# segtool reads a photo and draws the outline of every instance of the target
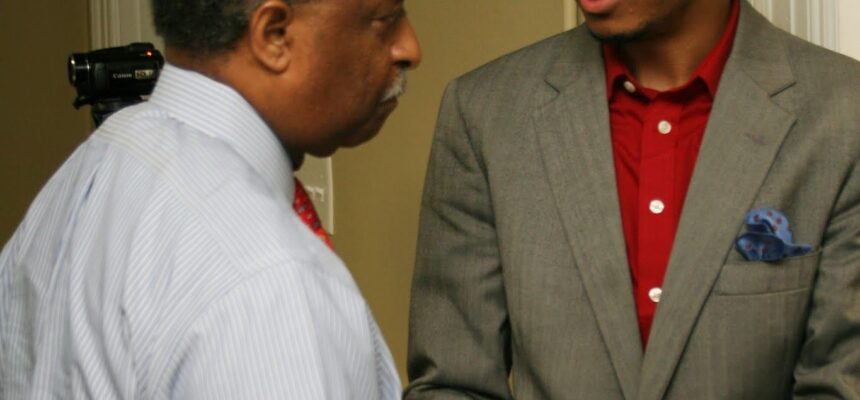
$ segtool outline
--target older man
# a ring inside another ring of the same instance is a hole
[[[426,183],[411,313],[408,398],[557,399],[860,399],[860,67],[858,63],[800,40],[776,29],[743,0],[578,0],[587,24],[505,57],[453,81],[443,100]]]
[[[356,146],[375,135],[396,105],[407,70],[420,62],[420,49],[401,0],[155,0],[154,7],[156,30],[164,37],[168,62],[149,102],[122,111],[110,118],[79,148],[47,184],[0,258],[0,397],[7,400],[55,398],[140,399],[370,399],[399,397],[400,385],[387,348],[370,313],[347,269],[301,217],[315,217],[306,204],[292,205],[302,191],[293,182],[293,170],[305,153],[324,156],[343,146]]]

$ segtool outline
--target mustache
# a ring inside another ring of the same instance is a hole
[[[398,69],[397,76],[392,84],[386,91],[379,103],[383,103],[388,101],[399,97],[405,93],[407,84],[407,69],[402,67]]]

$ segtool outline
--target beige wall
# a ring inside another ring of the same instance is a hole
[[[391,349],[405,383],[407,328],[409,293],[415,250],[420,197],[438,104],[444,87],[449,80],[500,55],[562,30],[564,22],[562,0],[407,0],[407,9],[419,36],[424,54],[423,65],[410,76],[408,91],[399,107],[379,136],[372,142],[354,150],[341,150],[334,156],[335,208],[336,234],[334,238],[336,249],[351,270],[372,308]]]
[[[73,110],[74,91],[67,80],[66,59],[71,52],[88,50],[89,42],[87,0],[54,0],[50,1],[0,1],[0,94],[0,199],[0,244],[5,244],[20,221],[29,204],[47,179],[85,136],[90,129],[88,110]]]

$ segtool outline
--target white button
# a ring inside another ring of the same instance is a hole
[[[636,87],[635,86],[631,81],[627,80],[623,83],[624,88],[630,93],[634,93],[636,91]]]
[[[658,122],[658,131],[662,134],[669,134],[672,130],[672,124],[665,120]]]
[[[662,289],[658,287],[657,287],[650,289],[648,293],[648,297],[655,303],[659,303],[661,298],[662,293]]]
[[[665,209],[665,204],[660,200],[652,200],[649,205],[649,208],[652,213],[657,214],[661,214]]]

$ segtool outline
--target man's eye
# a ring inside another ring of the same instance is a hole
[[[406,13],[404,9],[400,9],[395,12],[377,18],[377,20],[386,24],[393,24],[397,22],[404,17],[405,17]]]

